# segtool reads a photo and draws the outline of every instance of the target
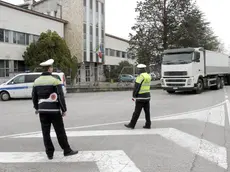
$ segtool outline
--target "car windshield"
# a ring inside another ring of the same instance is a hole
[[[161,62],[165,65],[176,64],[187,64],[192,62],[192,57],[193,53],[191,52],[184,52],[182,53],[175,53],[165,54],[163,57],[163,62]]]

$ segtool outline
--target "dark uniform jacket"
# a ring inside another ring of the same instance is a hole
[[[66,112],[67,110],[61,81],[52,76],[52,74],[48,72],[44,72],[39,78],[35,80],[32,93],[32,96],[34,107],[39,113],[60,113],[60,109],[62,112]],[[57,97],[57,99],[54,98]]]

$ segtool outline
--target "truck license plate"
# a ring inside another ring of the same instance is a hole
[[[174,90],[178,89],[178,87],[173,87]]]

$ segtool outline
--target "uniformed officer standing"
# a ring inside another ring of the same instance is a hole
[[[139,75],[137,76],[133,93],[133,101],[135,98],[136,102],[135,110],[134,112],[131,120],[129,124],[125,124],[126,127],[129,128],[134,129],[138,119],[142,110],[143,107],[144,109],[146,122],[143,128],[149,129],[151,128],[150,111],[150,98],[151,100],[150,89],[151,77],[146,71],[146,65],[142,64],[138,64],[137,66]]]
[[[43,139],[46,151],[47,156],[49,159],[53,159],[54,149],[55,151],[50,135],[51,123],[55,130],[59,144],[64,152],[64,156],[76,155],[79,151],[74,151],[70,148],[65,130],[62,116],[63,117],[66,116],[67,110],[63,91],[61,82],[59,80],[52,76],[53,68],[52,66],[55,60],[51,59],[47,61],[40,64],[45,70],[39,78],[35,80],[32,93],[32,97],[35,110],[36,108],[36,113],[40,113],[39,114],[43,136]]]

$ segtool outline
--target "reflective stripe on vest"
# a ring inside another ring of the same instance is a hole
[[[137,77],[136,82],[142,85],[141,86],[141,87],[138,93],[139,94],[149,93],[150,91],[151,77],[148,73],[142,73],[141,75]]]

